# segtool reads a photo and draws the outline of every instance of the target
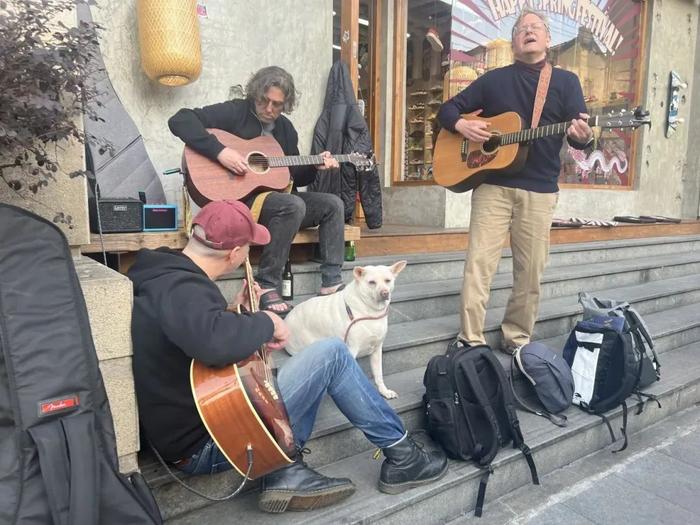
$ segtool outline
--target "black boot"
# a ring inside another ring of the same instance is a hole
[[[408,489],[433,482],[444,476],[448,469],[447,458],[441,450],[437,450],[428,452],[424,450],[422,444],[416,444],[408,434],[403,440],[391,447],[382,450],[386,458],[382,465],[379,483],[379,491],[390,494],[398,494]]]
[[[310,510],[331,505],[352,495],[355,491],[355,486],[349,478],[332,478],[324,476],[306,466],[300,453],[295,462],[288,466],[273,472],[264,477],[262,481],[262,490],[258,503],[260,510],[272,513],[281,513],[287,510],[296,511]]]

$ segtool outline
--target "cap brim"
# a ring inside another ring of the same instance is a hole
[[[269,243],[271,239],[270,233],[266,227],[262,225],[255,223],[253,231],[253,237],[251,240],[251,244],[258,245],[265,245]]]

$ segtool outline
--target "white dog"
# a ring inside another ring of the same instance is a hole
[[[353,271],[354,279],[343,289],[331,295],[314,297],[298,305],[287,315],[285,320],[289,327],[291,334],[286,350],[293,355],[312,343],[324,338],[335,336],[345,340],[351,353],[355,358],[369,355],[371,371],[380,394],[386,398],[396,398],[397,393],[387,388],[383,381],[382,360],[382,348],[388,327],[387,315],[396,276],[406,267],[407,261],[400,261],[390,266],[373,266],[355,267]]]

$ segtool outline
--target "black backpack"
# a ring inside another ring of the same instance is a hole
[[[512,442],[514,448],[519,448],[525,456],[531,472],[533,484],[539,484],[536,467],[529,448],[524,442],[507,377],[503,368],[488,345],[465,346],[458,340],[449,344],[446,354],[434,357],[429,361],[424,377],[426,392],[423,398],[427,416],[427,427],[432,438],[442,446],[449,457],[464,460],[471,460],[486,471],[480,484],[475,511],[476,516],[482,515],[486,486],[492,470],[491,463],[500,448]]]
[[[127,477],[119,473],[113,423],[92,339],[85,303],[65,237],[56,226],[20,208],[0,204],[0,367],[0,524],[102,525],[123,524],[146,525],[161,524],[161,517],[150,491],[138,472]]]

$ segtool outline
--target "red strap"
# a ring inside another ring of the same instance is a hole
[[[547,93],[552,72],[552,65],[547,61],[540,73],[535,99],[531,124],[531,128],[536,128],[539,122],[541,116]]]

